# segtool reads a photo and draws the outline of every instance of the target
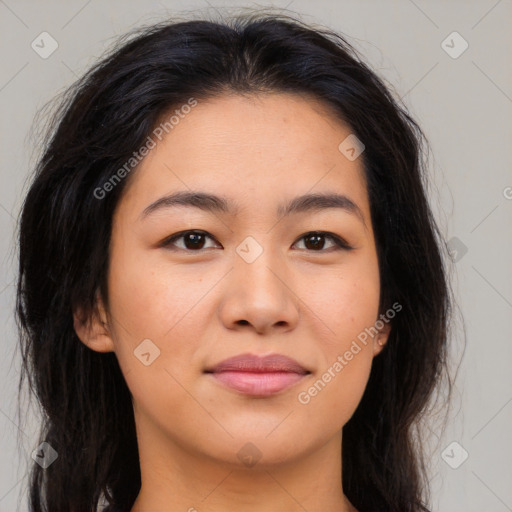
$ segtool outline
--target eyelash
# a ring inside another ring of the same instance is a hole
[[[328,239],[330,239],[334,242],[335,246],[327,250],[322,249],[320,250],[310,250],[307,252],[319,252],[317,253],[331,252],[334,250],[344,250],[349,251],[353,249],[344,239],[332,233],[324,231],[312,231],[306,233],[299,238],[294,244],[310,236],[319,235],[323,236]],[[173,247],[173,243],[177,240],[189,234],[201,234],[212,240],[216,240],[205,231],[197,230],[187,230],[173,235],[165,239],[161,244],[162,247],[168,248],[171,250],[178,249],[187,252],[203,252],[204,249],[193,250],[179,247]]]

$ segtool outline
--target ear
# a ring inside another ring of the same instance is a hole
[[[384,348],[387,343],[391,329],[391,323],[381,322],[385,325],[379,331],[377,335],[373,338],[373,349],[374,357],[380,354]]]
[[[92,350],[99,352],[114,352],[114,345],[111,333],[108,325],[106,312],[98,292],[97,299],[97,306],[96,310],[90,317],[86,317],[80,308],[73,312],[74,330],[81,341]]]

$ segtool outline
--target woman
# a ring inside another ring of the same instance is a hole
[[[163,23],[145,29],[115,49],[71,88],[57,115],[23,207],[20,228],[20,260],[17,303],[25,375],[45,413],[41,434],[43,463],[33,464],[30,486],[31,511],[94,511],[104,503],[112,511],[313,511],[428,511],[428,492],[417,425],[445,370],[450,297],[442,255],[442,240],[426,198],[421,130],[343,37],[283,15],[252,14],[216,22],[203,20]]]

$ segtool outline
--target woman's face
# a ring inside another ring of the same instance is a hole
[[[354,412],[365,389],[373,358],[382,348],[368,333],[379,318],[379,269],[362,164],[351,138],[339,147],[352,131],[315,101],[291,94],[271,94],[248,98],[235,95],[198,103],[158,142],[134,172],[119,203],[113,221],[108,281],[110,322],[107,332],[89,338],[79,331],[82,339],[95,351],[115,351],[133,399],[139,441],[154,452],[172,450],[229,463],[246,464],[250,458],[260,464],[272,464],[302,456],[331,442],[339,443],[342,428]],[[239,356],[283,355],[296,361],[301,368],[272,361],[257,374],[254,361],[244,358],[249,367],[224,366],[211,373],[220,362]],[[216,197],[179,203],[165,197],[195,193]],[[352,247],[347,249],[336,244],[336,238]]]

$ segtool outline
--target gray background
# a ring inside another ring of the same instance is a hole
[[[464,328],[468,345],[458,371],[452,409],[445,434],[441,437],[439,427],[430,424],[431,472],[434,510],[449,512],[512,512],[512,429],[512,342],[512,272],[511,268],[512,160],[512,32],[512,4],[511,0],[447,1],[400,0],[395,2],[375,1],[296,0],[261,4],[206,1],[30,1],[0,0],[0,27],[2,66],[0,77],[1,130],[0,247],[0,310],[3,327],[0,390],[0,512],[27,510],[25,499],[27,463],[36,445],[37,417],[34,411],[23,424],[16,414],[16,393],[19,371],[19,357],[13,313],[16,262],[15,227],[28,173],[37,156],[37,143],[30,135],[36,112],[92,65],[117,36],[138,25],[159,21],[165,16],[198,8],[208,14],[223,6],[277,6],[301,13],[304,21],[326,25],[345,34],[405,102],[426,133],[431,145],[431,200],[443,233],[454,251],[453,284],[461,312],[452,329],[453,371],[462,355]],[[46,59],[41,58],[30,45],[45,30],[58,42],[58,49]],[[469,45],[465,53],[453,58],[462,48],[463,40],[448,36],[456,30]],[[464,448],[469,456],[456,470],[452,467],[460,463]],[[17,445],[17,432],[21,432],[21,445]]]

